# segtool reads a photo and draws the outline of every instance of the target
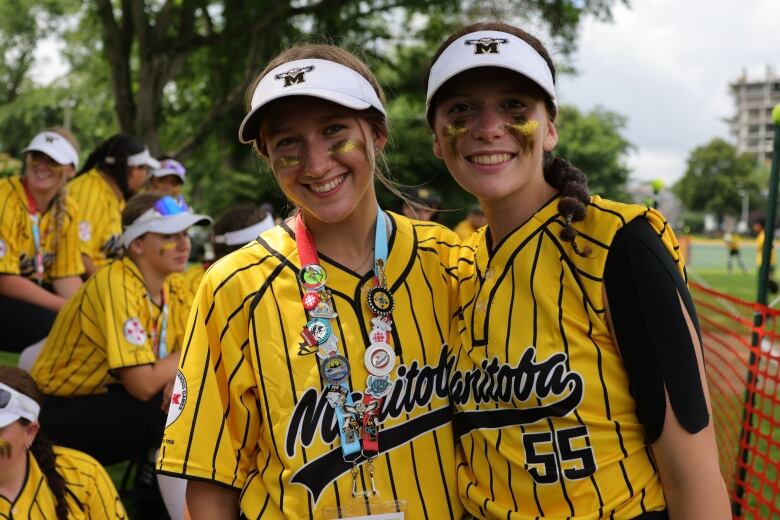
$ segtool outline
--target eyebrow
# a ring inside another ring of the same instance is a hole
[[[326,112],[323,116],[315,120],[316,123],[321,124],[329,121],[330,120],[348,119],[350,115],[340,112]],[[269,123],[268,132],[267,132],[269,136],[290,131],[283,121],[278,124],[274,122]]]

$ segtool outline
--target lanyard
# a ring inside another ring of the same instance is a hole
[[[391,313],[393,308],[393,298],[386,286],[385,271],[388,252],[387,226],[389,217],[378,207],[374,241],[374,287],[368,291],[368,305],[374,316],[372,320],[373,328],[369,336],[370,344],[364,355],[364,362],[369,374],[366,390],[362,401],[353,402],[348,380],[350,373],[349,361],[339,353],[336,337],[328,320],[338,317],[330,305],[331,296],[325,285],[327,274],[320,264],[313,236],[306,227],[300,211],[296,217],[295,232],[298,251],[302,266],[299,275],[299,280],[304,289],[303,304],[311,318],[301,332],[306,348],[317,348],[322,376],[327,382],[325,392],[328,402],[334,409],[339,426],[342,453],[346,461],[354,463],[361,454],[368,459],[373,491],[373,465],[369,464],[379,450],[379,425],[378,416],[384,396],[390,392],[392,385],[390,375],[395,365],[395,352],[389,345],[392,327]],[[356,492],[356,467],[353,466],[353,493]]]
[[[41,220],[34,197],[24,178],[23,177],[22,182],[27,199],[29,216],[31,222],[34,248],[34,260],[35,270],[34,277],[39,284],[42,284],[45,277],[44,262],[43,253],[41,244],[40,221]]]
[[[169,310],[168,303],[167,291],[164,285],[162,293],[162,297],[161,320],[159,315],[151,332],[152,336],[152,346],[157,359],[161,359],[167,356],[167,327]],[[149,296],[147,302],[151,319],[152,310]]]

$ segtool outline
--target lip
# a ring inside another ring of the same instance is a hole
[[[346,181],[347,173],[344,173],[333,177],[324,182],[311,183],[307,183],[306,186],[309,192],[313,195],[317,197],[322,198],[330,196],[338,192],[342,187]],[[315,184],[319,186],[323,186],[338,180],[341,179],[337,185],[331,189],[327,191],[321,192],[316,192],[310,187]]]
[[[504,150],[481,150],[464,156],[464,158],[471,167],[479,171],[488,173],[492,172],[501,171],[519,157],[516,152]],[[491,164],[486,164],[478,163],[473,160],[475,156],[508,156],[502,160],[496,157],[493,157],[493,160],[499,159],[499,161]]]

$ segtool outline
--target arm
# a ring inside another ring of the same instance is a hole
[[[186,499],[186,507],[192,520],[211,519],[239,518],[239,492],[217,484],[195,480],[189,480],[187,484]]]
[[[67,300],[76,293],[83,283],[81,278],[78,276],[72,276],[52,280],[52,284],[56,293],[63,298]]]
[[[83,276],[85,280],[95,272],[97,268],[88,255],[82,253],[82,259],[85,269]]]
[[[0,274],[0,295],[26,302],[55,311],[59,311],[62,306],[64,306],[67,300],[61,296],[50,292],[28,279],[18,275],[4,274]]]
[[[134,397],[142,401],[147,401],[156,395],[174,379],[179,362],[180,353],[178,351],[152,364],[129,367],[117,369],[116,372],[122,384],[128,392]]]

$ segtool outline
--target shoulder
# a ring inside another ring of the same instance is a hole
[[[414,220],[392,212],[388,212],[393,222],[395,228],[396,240],[400,243],[411,245],[415,243],[418,246],[441,248],[447,250],[451,248],[460,246],[461,240],[455,232],[439,223],[427,221]]]
[[[24,193],[24,188],[21,182],[21,178],[17,176],[6,178],[0,179],[0,200],[13,202],[17,202],[20,204],[13,204],[13,207],[21,207],[26,204],[26,197]]]
[[[67,447],[55,445],[53,451],[57,457],[56,465],[61,468],[77,468],[81,471],[88,471],[93,474],[98,467],[102,468],[101,464],[91,456],[86,453]]]

